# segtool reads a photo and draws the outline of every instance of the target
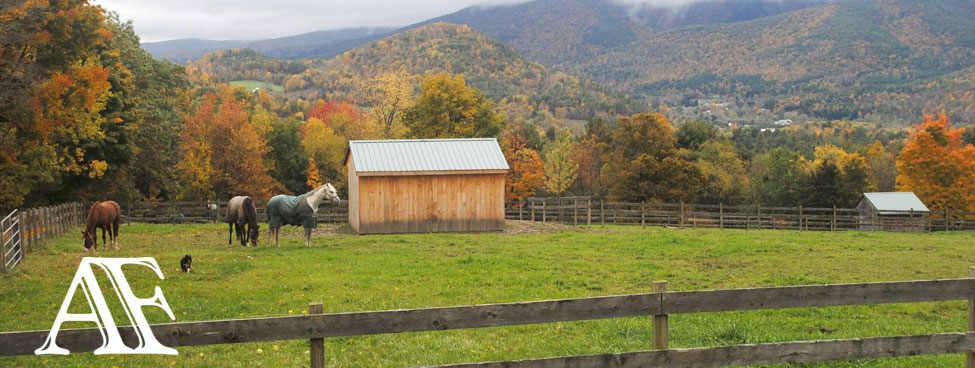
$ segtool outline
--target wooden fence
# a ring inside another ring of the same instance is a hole
[[[798,286],[696,291],[667,291],[667,282],[655,281],[653,293],[454,307],[322,314],[322,303],[309,304],[310,315],[158,324],[152,326],[153,333],[162,344],[172,347],[303,339],[309,339],[312,367],[322,367],[324,363],[323,338],[335,337],[507,326],[641,316],[653,316],[652,351],[456,365],[452,367],[551,367],[574,366],[624,366],[699,367],[810,362],[939,354],[968,354],[968,368],[975,364],[975,267],[971,267],[968,278],[939,280]],[[676,314],[815,307],[968,300],[968,332],[831,340],[801,341],[679,349],[670,348],[668,342],[668,315]],[[0,332],[0,356],[31,355],[42,343],[49,331]],[[102,345],[102,333],[96,328],[61,330],[56,344],[73,352],[90,352]],[[119,328],[120,332],[129,345],[135,342],[134,328]]]
[[[935,211],[926,213],[914,212],[886,213],[880,216],[860,213],[856,208],[770,207],[690,204],[632,203],[597,201],[587,197],[539,197],[521,201],[506,201],[506,219],[564,223],[572,225],[603,225],[610,224],[701,228],[756,229],[779,229],[821,231],[859,230],[928,231],[975,231],[975,212]],[[219,222],[226,213],[227,202],[187,202],[136,202],[122,204],[124,217],[128,222],[157,223],[196,223]],[[348,201],[344,200],[337,204],[322,202],[317,217],[320,223],[343,223],[348,221]],[[266,202],[255,201],[261,221],[266,221],[264,210]]]
[[[548,197],[506,202],[506,219],[553,222],[575,225],[602,225],[609,224],[704,228],[755,229],[778,229],[824,231],[857,230],[930,231],[975,231],[975,212],[933,211],[925,213],[909,211],[903,212],[886,212],[882,214],[863,214],[856,208],[769,207],[689,204],[631,203],[595,201],[588,197]]]
[[[52,237],[61,235],[83,223],[87,209],[80,201],[58,205],[12,211],[9,215],[0,222],[0,228],[2,228],[2,247],[0,247],[0,271],[5,271],[11,269],[17,265],[41,243]]]
[[[227,201],[216,202],[196,201],[176,201],[172,202],[134,202],[121,204],[125,221],[129,222],[150,223],[197,223],[220,222],[227,213]],[[340,203],[334,204],[327,201],[320,204],[316,217],[319,223],[348,222],[348,201],[343,199]],[[266,201],[254,201],[261,222],[267,222],[265,211]]]

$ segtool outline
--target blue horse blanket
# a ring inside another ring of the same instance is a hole
[[[309,229],[317,228],[315,213],[309,205],[306,199],[306,194],[297,196],[279,195],[272,197],[267,204],[266,211],[268,218],[269,228],[278,228],[285,224],[290,225],[300,225],[304,228]]]

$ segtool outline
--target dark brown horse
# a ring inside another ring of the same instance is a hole
[[[120,248],[118,242],[118,234],[121,217],[121,212],[120,207],[115,201],[108,201],[104,202],[95,202],[91,207],[88,213],[86,230],[82,232],[84,239],[84,246],[86,251],[94,246],[96,252],[97,250],[97,238],[96,229],[101,228],[102,232],[103,241],[106,245],[116,249]],[[111,245],[106,239],[106,230],[111,237]]]
[[[234,232],[242,245],[247,247],[248,243],[256,247],[259,235],[259,224],[256,209],[254,202],[250,197],[244,196],[236,196],[229,201],[228,206],[228,211],[224,221],[229,223],[231,236],[228,245],[232,244]]]

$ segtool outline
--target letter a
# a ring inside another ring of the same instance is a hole
[[[68,355],[71,351],[57,346],[56,339],[62,324],[69,321],[95,323],[102,337],[102,346],[94,350],[94,354],[159,354],[174,355],[179,354],[176,350],[162,345],[155,338],[141,310],[142,306],[155,306],[164,310],[173,321],[175,317],[157,285],[153,297],[145,299],[135,297],[121,269],[121,265],[141,265],[154,270],[160,279],[164,278],[158,265],[153,258],[104,258],[84,257],[81,263],[53,325],[42,347],[35,350],[35,355],[52,354]],[[130,321],[134,327],[139,345],[133,349],[125,345],[94,275],[91,265],[96,265],[103,269],[112,283]],[[68,313],[68,309],[80,285],[92,312],[88,313]]]

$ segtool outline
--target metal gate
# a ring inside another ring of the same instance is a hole
[[[9,270],[19,264],[23,257],[23,245],[22,228],[19,220],[18,211],[16,209],[0,221],[0,231],[2,231],[2,246],[0,246],[0,270],[4,271]]]

